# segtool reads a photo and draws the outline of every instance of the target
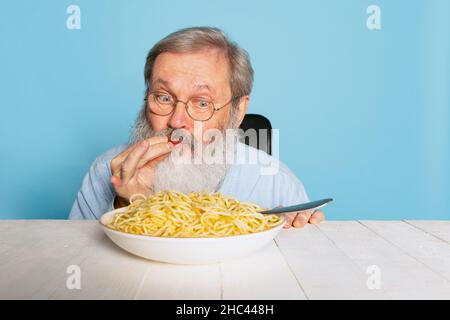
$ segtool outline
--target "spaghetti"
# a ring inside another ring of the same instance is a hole
[[[240,202],[234,197],[225,196],[220,193],[211,194],[203,192],[196,192],[185,194],[174,191],[162,191],[154,195],[146,197],[139,194],[131,197],[130,204],[124,211],[114,215],[108,225],[112,229],[128,233],[158,237],[178,237],[182,238],[203,237],[223,237],[254,233],[270,229],[278,225],[283,221],[279,215],[261,214],[257,212],[264,209],[253,203]]]

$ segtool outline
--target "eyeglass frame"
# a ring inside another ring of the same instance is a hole
[[[191,115],[188,110],[188,103],[193,99],[191,98],[186,102],[180,100],[172,95],[168,93],[166,93],[174,99],[174,101],[172,106],[172,110],[168,113],[164,115],[158,114],[156,113],[152,110],[151,109],[149,105],[149,96],[159,92],[160,91],[153,91],[148,94],[146,98],[144,98],[144,101],[146,101],[146,107],[148,107],[149,111],[153,114],[161,116],[167,116],[173,113],[178,103],[180,102],[184,104],[186,111],[186,112],[189,116],[189,117],[195,121],[200,121],[202,122],[210,120],[214,115],[216,111],[218,111],[225,107],[234,101],[234,100],[242,98],[242,96],[237,96],[233,97],[225,104],[218,108],[216,108],[215,104],[211,100],[211,103],[213,107],[213,112],[212,112],[210,117],[204,120],[200,120],[194,119]]]

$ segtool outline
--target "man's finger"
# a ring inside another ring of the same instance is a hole
[[[114,186],[116,188],[120,188],[122,186],[122,182],[120,178],[121,177],[119,177],[115,175],[114,174],[111,178],[111,182]]]
[[[284,228],[289,228],[291,227],[293,222],[297,215],[297,213],[289,213],[284,215],[286,219],[286,224],[285,222]]]
[[[323,212],[321,211],[315,211],[311,216],[309,220],[309,223],[313,224],[317,224],[324,220],[325,216]]]
[[[155,144],[164,142],[168,142],[168,140],[167,136],[155,136],[157,137],[152,137],[132,145],[114,158],[111,162],[112,175],[120,171],[120,167],[122,163],[127,157],[130,153],[134,151],[143,141],[148,141],[150,147],[151,146]]]
[[[145,163],[143,167],[147,167],[154,168],[159,162],[163,160],[170,155],[170,153],[166,153],[166,154],[161,155],[151,160],[146,163]]]
[[[311,213],[307,212],[302,212],[298,213],[294,221],[293,222],[293,226],[297,228],[301,228],[305,226],[309,219],[311,215]]]
[[[137,165],[138,169],[142,168],[146,163],[159,157],[168,154],[172,151],[173,147],[173,144],[169,142],[163,142],[161,143],[155,144],[148,148],[145,153],[140,159]]]
[[[135,172],[137,164],[138,164],[141,158],[146,152],[149,147],[149,142],[145,140],[139,144],[139,146],[134,149],[127,157],[123,162],[121,166],[121,176],[122,184],[127,184],[128,182],[133,176]]]

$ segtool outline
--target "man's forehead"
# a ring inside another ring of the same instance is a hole
[[[184,87],[188,86],[197,91],[208,91],[214,94],[216,90],[223,91],[223,86],[229,86],[228,63],[224,56],[216,50],[205,50],[205,51],[181,53],[166,52],[159,55],[156,60],[153,71],[151,83],[151,87],[163,86],[169,89],[174,89],[180,85]]]
[[[171,73],[185,73],[186,75],[199,76],[203,75],[211,77],[228,77],[228,68],[229,70],[228,61],[224,54],[217,50],[203,50],[201,51],[176,53],[170,52],[165,52],[160,54],[156,59],[153,67],[153,71],[155,75]]]
[[[215,90],[213,86],[208,83],[204,81],[203,81],[196,82],[192,83],[192,88],[199,91],[204,90],[208,91],[215,92]],[[165,79],[161,77],[158,77],[152,81],[152,87],[156,87],[159,85],[161,85],[170,89],[173,85],[170,80]]]

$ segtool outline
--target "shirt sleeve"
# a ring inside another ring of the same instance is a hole
[[[113,188],[110,182],[111,173],[108,165],[96,159],[83,180],[81,188],[78,193],[69,215],[69,219],[81,220],[82,219],[98,219],[104,213],[113,209],[113,202],[115,195]]]

